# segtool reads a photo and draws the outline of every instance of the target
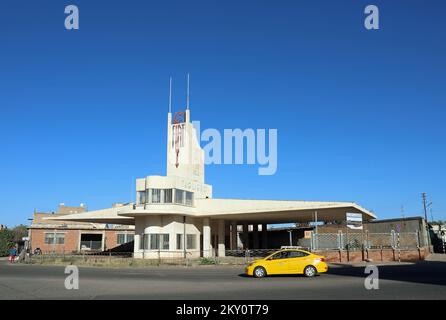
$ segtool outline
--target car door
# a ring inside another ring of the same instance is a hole
[[[288,266],[288,272],[292,274],[303,274],[304,268],[308,265],[310,264],[309,259],[309,254],[305,252],[297,250],[295,251],[290,251],[289,254],[287,266]]]
[[[288,271],[288,254],[290,254],[286,251],[282,251],[275,254],[266,260],[265,267],[268,275],[275,274],[286,274]]]

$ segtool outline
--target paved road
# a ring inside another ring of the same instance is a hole
[[[446,299],[446,262],[430,261],[417,264],[379,266],[380,275],[379,290],[366,290],[364,286],[364,267],[332,267],[329,273],[313,278],[307,278],[296,276],[284,276],[259,279],[243,277],[243,267],[227,266],[175,267],[154,267],[143,269],[132,268],[120,269],[89,268],[85,267],[79,268],[80,278],[80,290],[66,290],[64,286],[65,276],[64,267],[56,266],[24,265],[11,265],[4,261],[0,261],[0,299]]]

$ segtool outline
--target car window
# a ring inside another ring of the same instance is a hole
[[[308,256],[308,254],[302,251],[290,251],[289,254],[289,258],[298,258]]]
[[[271,257],[274,260],[281,259],[285,259],[289,257],[289,252],[285,251],[282,251],[277,253]]]

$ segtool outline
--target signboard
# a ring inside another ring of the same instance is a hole
[[[304,238],[307,239],[311,239],[312,231],[304,231]]]
[[[354,213],[346,213],[346,218],[347,226],[349,229],[362,230],[363,228],[363,223],[362,225],[363,220],[362,218],[362,214]]]
[[[186,112],[180,111],[175,113],[172,122],[174,124],[185,123],[186,121]]]

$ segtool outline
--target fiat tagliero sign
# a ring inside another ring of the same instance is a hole
[[[347,226],[349,229],[362,230],[363,228],[363,219],[362,214],[358,213],[346,213],[346,218]]]

